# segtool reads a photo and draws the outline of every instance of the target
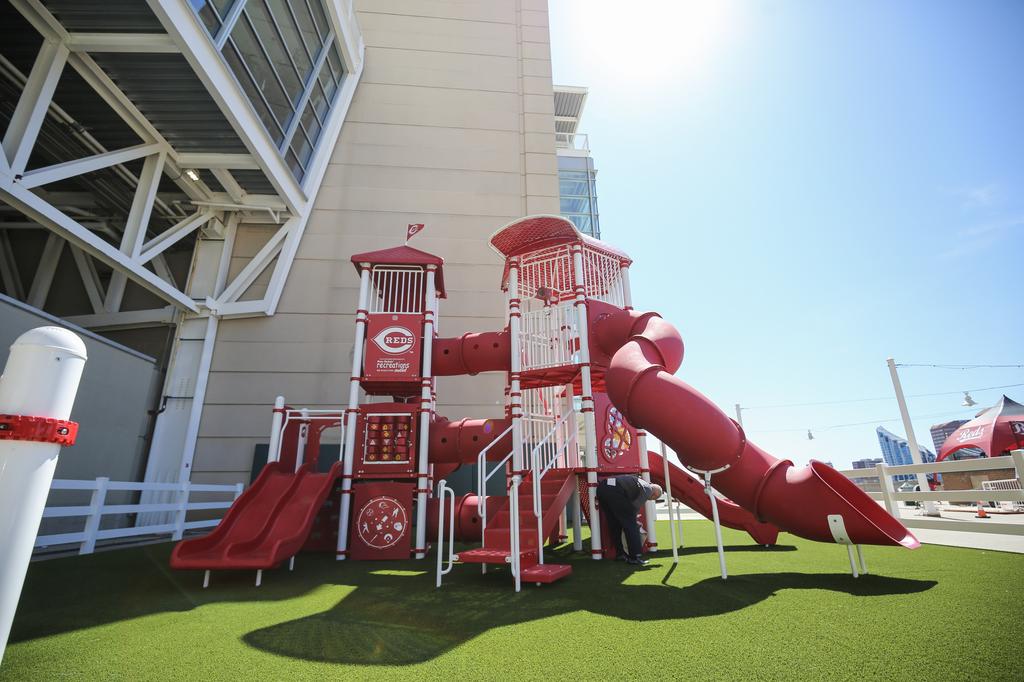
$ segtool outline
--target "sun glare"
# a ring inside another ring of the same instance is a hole
[[[582,0],[571,4],[574,27],[572,34],[573,49],[577,57],[588,62],[591,67],[599,67],[603,76],[621,82],[646,87],[664,80],[687,81],[703,77],[738,34],[740,18],[737,4],[729,0],[639,0],[628,4],[617,0]]]

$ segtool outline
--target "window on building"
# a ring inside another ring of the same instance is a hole
[[[192,6],[253,106],[258,116],[297,179],[304,177],[345,72],[333,29],[321,0],[190,0]]]

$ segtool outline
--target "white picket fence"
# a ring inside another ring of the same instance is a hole
[[[1024,523],[1001,523],[995,520],[981,521],[936,518],[909,514],[901,516],[901,511],[906,511],[901,502],[929,502],[948,503],[968,501],[973,502],[1000,502],[1024,503],[1024,490],[1007,488],[994,490],[985,489],[900,492],[896,490],[892,477],[903,474],[934,473],[942,474],[977,471],[1012,470],[1015,481],[1024,481],[1024,450],[1015,450],[1010,455],[1001,457],[927,463],[918,465],[889,466],[881,462],[873,469],[851,469],[838,471],[850,479],[877,479],[882,492],[867,492],[872,498],[883,503],[887,510],[909,528],[967,531],[1014,535],[1024,535]]]
[[[113,481],[103,476],[94,480],[54,479],[50,491],[93,491],[89,505],[46,507],[42,518],[85,517],[85,525],[82,531],[37,536],[35,545],[36,549],[67,545],[79,544],[79,554],[92,554],[98,541],[139,536],[170,535],[172,540],[181,540],[185,531],[213,527],[219,523],[219,519],[186,521],[187,512],[226,509],[241,495],[244,488],[242,482],[234,485],[181,483],[153,483]],[[173,516],[173,522],[137,525],[131,527],[100,529],[102,517],[106,515],[145,514],[150,512],[158,512]],[[167,493],[177,499],[171,503],[106,505],[107,494],[114,491],[141,492],[153,491]],[[207,502],[190,502],[191,493],[219,493],[232,496],[230,500]]]

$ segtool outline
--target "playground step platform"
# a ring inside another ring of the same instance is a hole
[[[522,569],[522,582],[547,583],[551,583],[569,575],[572,573],[572,566],[563,564],[537,564]]]
[[[510,551],[505,549],[476,548],[459,552],[457,556],[457,561],[464,563],[495,564],[505,564],[509,563]],[[532,564],[537,561],[537,553],[534,551],[523,551],[521,554],[521,562],[526,565]]]

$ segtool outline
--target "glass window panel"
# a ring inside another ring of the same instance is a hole
[[[337,84],[326,64],[319,73],[319,82],[324,94],[324,99],[322,115],[326,113],[326,111],[334,97],[335,92],[337,88]]]
[[[559,177],[565,179],[572,179],[586,181],[588,178],[588,173],[585,171],[581,171],[559,170]]]
[[[565,213],[591,213],[590,202],[588,198],[566,198],[564,197],[560,199],[560,212]]]
[[[311,9],[316,22],[321,44],[326,39],[330,25],[323,9],[322,0],[306,0],[307,7]]]
[[[344,67],[336,46],[335,44],[331,48],[328,54],[328,60],[334,73],[335,84],[340,83],[340,82],[344,74]]]
[[[566,180],[561,180],[559,184],[560,191],[560,195],[565,196],[588,196],[588,184],[586,181]]]
[[[270,0],[267,5],[283,36],[286,44],[286,48],[298,73],[299,80],[304,84],[311,75],[313,65],[302,36],[288,7],[288,3],[281,0]],[[320,45],[319,40],[315,46],[317,49]],[[316,54],[315,50],[311,53]]]
[[[315,143],[318,139],[321,131],[321,125],[316,116],[311,103],[308,103],[304,111],[301,122],[303,128],[311,141]]]
[[[574,223],[579,230],[588,234],[592,234],[591,221],[591,217],[588,215],[567,215],[566,217],[572,222]]]
[[[215,35],[221,23],[213,5],[205,0],[191,0],[191,6],[201,19],[210,34]]]
[[[303,168],[312,154],[313,148],[313,144],[305,134],[301,127],[295,132],[290,148],[290,154],[295,156]]]
[[[273,72],[271,64],[267,60],[257,41],[257,37],[249,23],[243,19],[237,23],[232,33],[232,39],[235,43],[239,53],[246,65],[252,73],[257,86],[266,98],[275,116],[283,127],[294,111],[289,97],[282,89]]]
[[[230,8],[236,2],[240,2],[244,0],[212,0],[211,4],[213,4],[220,16],[225,18]]]
[[[255,30],[262,46],[271,60],[276,73],[285,89],[288,100],[290,110],[294,110],[294,104],[302,94],[302,84],[293,66],[287,50],[276,31],[271,18],[261,0],[253,0],[247,3],[244,13]],[[289,117],[287,116],[281,121],[287,121]],[[239,21],[239,24],[248,23]]]
[[[280,3],[288,6],[293,14],[301,33],[303,42],[311,58],[314,60],[320,48],[323,43],[323,39],[318,32],[315,21],[310,12],[309,6],[300,0],[299,2],[286,2]],[[273,11],[277,12],[276,6]]]
[[[286,160],[293,175],[300,181],[304,175],[305,171],[302,165],[298,160],[298,159],[293,151],[289,150],[286,156]]]
[[[258,87],[246,71],[241,59],[233,44],[229,42],[225,45],[222,53],[229,66],[232,70],[264,125],[276,143],[280,144],[283,138],[283,133],[273,114],[262,99]]]

